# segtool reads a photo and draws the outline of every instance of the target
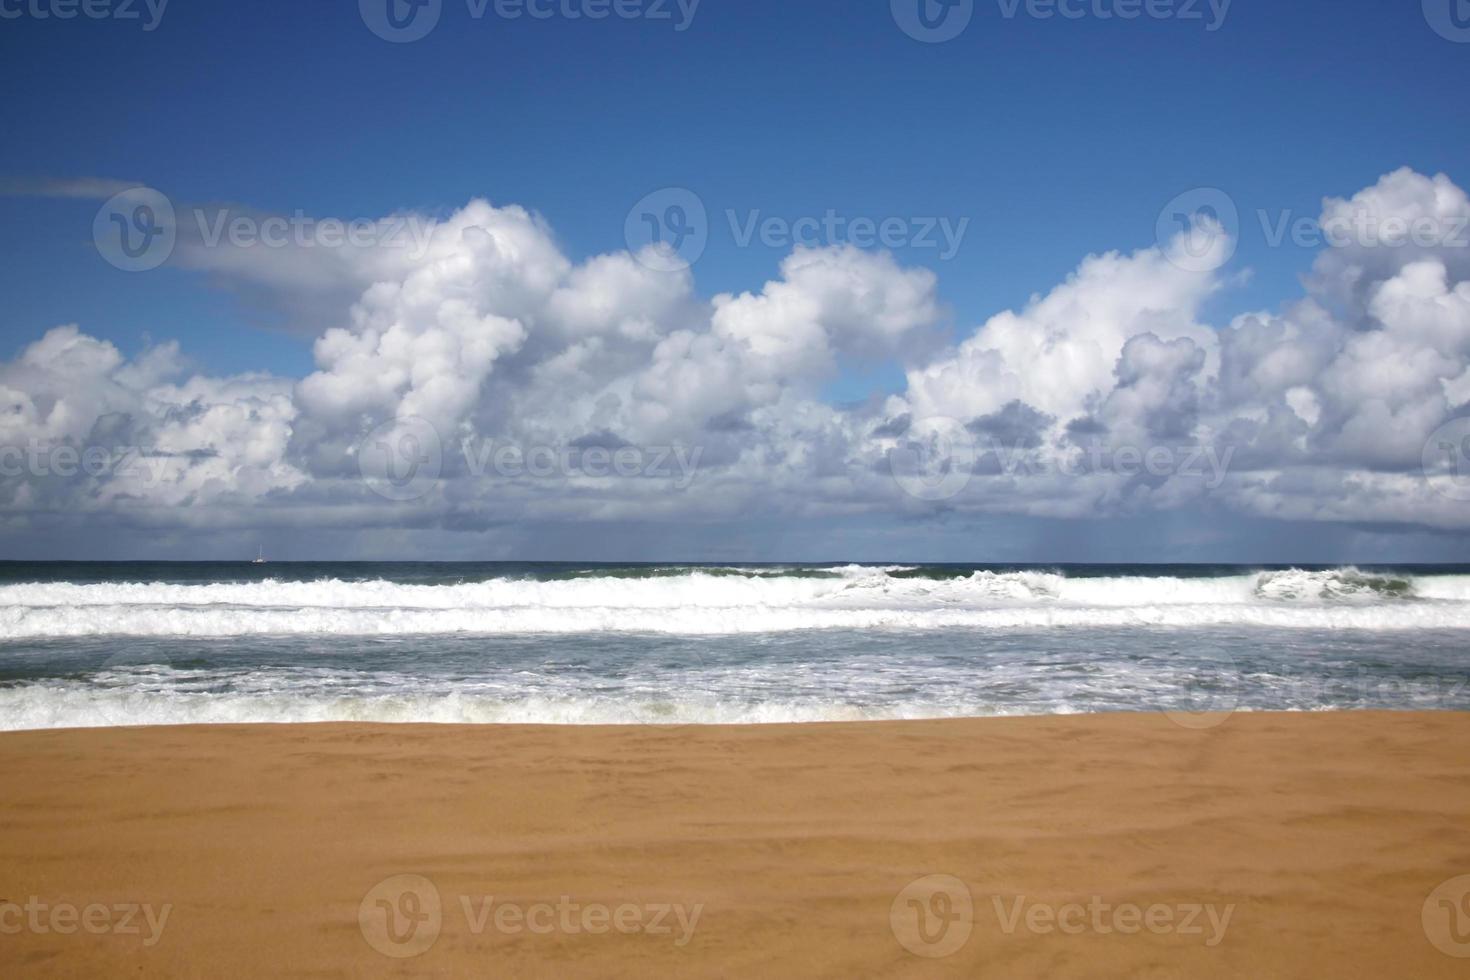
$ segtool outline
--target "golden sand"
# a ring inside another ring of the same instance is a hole
[[[1470,926],[1470,828],[1470,714],[1243,714],[1198,731],[1154,715],[755,727],[595,728],[297,725],[26,732],[0,737],[0,976],[319,975],[569,976],[1394,977],[1470,977]]]

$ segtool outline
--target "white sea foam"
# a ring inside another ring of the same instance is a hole
[[[1204,577],[1074,577],[1038,571],[948,574],[934,570],[851,566],[838,569],[668,569],[440,584],[340,580],[179,583],[23,583],[0,587],[0,729],[227,723],[354,722],[597,724],[736,724],[1174,709],[1189,712],[1225,699],[1226,710],[1455,709],[1470,707],[1462,630],[1470,629],[1470,576],[1296,570]]]
[[[72,687],[40,686],[0,689],[0,730],[206,724],[363,722],[368,723],[602,725],[647,724],[674,725],[706,724],[723,725],[936,718],[983,714],[1041,714],[1041,710],[990,711],[974,706],[941,707],[930,703],[893,703],[874,708],[819,701],[779,701],[743,702],[711,698],[631,700],[586,697],[502,699],[459,695],[433,696],[405,694],[370,697],[336,697],[304,692],[283,692],[273,695],[193,695],[132,691],[99,692],[80,685]]]
[[[1111,626],[1195,627],[1233,625],[1297,629],[1470,629],[1470,576],[1395,577],[1354,570],[1267,572],[1211,578],[1144,577],[1078,578],[1040,572],[979,572],[955,578],[895,577],[899,569],[848,566],[821,577],[700,571],[644,577],[588,576],[548,581],[504,578],[461,584],[406,584],[387,581],[277,581],[193,584],[143,583],[31,583],[0,586],[0,639],[115,635],[211,637],[314,634],[363,635],[641,632],[698,635],[765,633],[820,629],[1010,629]]]

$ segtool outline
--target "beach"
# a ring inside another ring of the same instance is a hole
[[[1470,126],[1454,123],[1470,79],[1470,1],[1239,3],[1222,0],[885,0],[863,4],[679,0],[359,0],[354,4],[0,0],[5,89],[0,344],[0,978],[964,978],[968,980],[1470,980]]]
[[[759,726],[238,725],[24,731],[0,734],[0,975],[442,975],[585,976],[684,975],[943,976],[1463,976],[1470,947],[1470,908],[1454,879],[1470,870],[1470,713],[1321,712],[1190,717],[1149,714]]]

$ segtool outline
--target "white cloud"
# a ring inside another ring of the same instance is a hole
[[[1127,256],[1116,253],[1088,257],[1068,280],[1018,313],[1009,311],[994,316],[950,356],[909,372],[907,402],[917,416],[949,416],[965,419],[994,412],[1014,399],[1066,422],[1087,412],[1115,386],[1114,369],[1129,339],[1147,333],[1161,340],[1190,339],[1203,349],[1214,349],[1212,331],[1195,321],[1200,304],[1220,286],[1213,274],[1189,271],[1171,263],[1159,249],[1149,248]]]
[[[805,517],[866,513],[890,516],[950,511],[1084,517],[1175,508],[1206,498],[1245,514],[1296,520],[1373,521],[1470,528],[1470,514],[1434,492],[1418,469],[1426,437],[1470,396],[1470,253],[1447,234],[1470,207],[1453,183],[1399,170],[1351,199],[1326,201],[1324,223],[1367,214],[1380,229],[1440,223],[1443,238],[1406,246],[1355,240],[1319,256],[1306,294],[1277,311],[1244,313],[1218,329],[1201,321],[1202,304],[1224,287],[1223,273],[1171,258],[1201,238],[1228,250],[1217,229],[1193,229],[1163,247],[1085,257],[1069,279],[1019,309],[994,315],[958,345],[932,352],[943,314],[934,273],[851,247],[797,248],[761,289],[701,298],[690,271],[658,272],[623,252],[572,262],[536,214],[476,200],[444,218],[423,218],[424,248],[186,248],[186,264],[284,296],[352,296],[315,327],[316,370],[304,378],[191,376],[175,345],[165,344],[131,358],[73,326],[55,328],[0,367],[0,446],[138,444],[157,465],[146,476],[26,474],[0,477],[0,500],[11,517],[41,510],[153,510],[155,521],[261,520],[288,513],[319,526],[481,527],[504,521],[709,520],[762,512]],[[566,471],[538,481],[471,472],[458,451],[464,440],[528,447],[699,447],[702,472],[686,493],[655,477],[602,478]],[[430,490],[405,503],[376,498],[358,477],[356,452],[365,433],[401,415],[426,419],[444,442],[446,468]],[[1006,452],[982,456],[964,490],[938,503],[905,495],[889,471],[891,451],[929,443],[938,417]],[[843,409],[822,402],[820,390],[847,362],[892,358],[907,364],[906,387],[881,406]],[[1228,473],[1131,472],[1117,464],[1120,449],[1193,449],[1232,459]]]

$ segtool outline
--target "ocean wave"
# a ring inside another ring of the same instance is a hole
[[[676,576],[591,576],[554,580],[502,579],[446,584],[409,584],[378,580],[220,582],[203,584],[38,582],[0,586],[0,638],[102,636],[361,635],[644,632],[701,635],[828,629],[997,629],[1106,626],[1188,627],[1230,625],[1323,629],[1470,629],[1470,576],[1400,576],[1341,569],[1322,571],[1289,570],[1205,578],[1159,576],[1075,577],[1043,571],[975,571],[961,577],[911,577],[902,566],[822,568],[824,575],[731,574],[731,570],[683,569]]]
[[[93,606],[81,609],[52,608],[0,609],[0,636],[12,638],[120,635],[210,637],[321,634],[374,636],[450,634],[565,634],[611,632],[717,635],[833,629],[892,629],[896,630],[1247,626],[1287,629],[1470,629],[1470,606],[1460,603],[1367,607],[1163,604],[1104,607],[1051,606],[986,609],[829,609],[796,607],[652,609],[605,607],[430,610],[426,609],[216,609],[122,606]]]

